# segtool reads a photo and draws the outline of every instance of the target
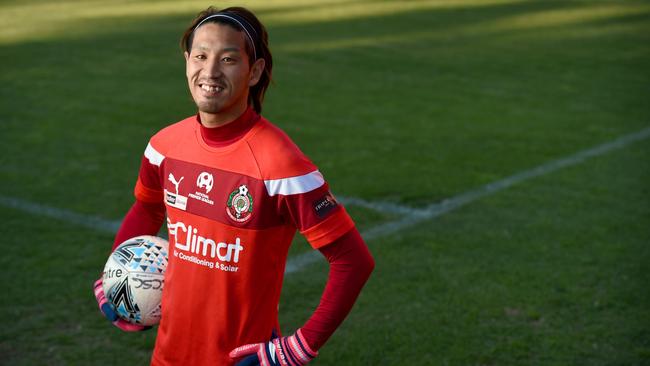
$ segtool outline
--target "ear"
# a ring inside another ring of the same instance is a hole
[[[184,54],[184,55],[186,62],[186,64],[189,59],[189,52],[185,51]]]
[[[261,77],[265,67],[265,61],[262,57],[254,62],[251,68],[250,76],[249,81],[249,87],[255,86],[259,81]]]

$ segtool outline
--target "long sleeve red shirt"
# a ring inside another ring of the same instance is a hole
[[[375,263],[366,245],[355,227],[340,237],[319,249],[329,263],[330,268],[327,282],[319,304],[314,312],[301,329],[309,345],[317,351],[330,337],[345,318],[351,309],[374,267]],[[113,249],[122,242],[132,237],[140,235],[156,235],[160,229],[165,218],[165,207],[163,203],[146,203],[137,199],[126,215],[115,238]],[[206,142],[212,146],[226,146],[236,141],[246,133],[252,126],[251,120],[239,120],[218,128],[202,128],[201,133]]]

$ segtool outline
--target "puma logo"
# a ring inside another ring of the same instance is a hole
[[[172,173],[170,173],[168,177],[168,179],[175,187],[176,195],[180,194],[179,193],[179,186],[184,177],[181,177],[180,180],[177,181]]]

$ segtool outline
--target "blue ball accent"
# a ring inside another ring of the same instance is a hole
[[[113,321],[117,320],[118,316],[113,310],[110,304],[106,303],[101,306],[101,310],[104,315],[109,321],[113,322]]]

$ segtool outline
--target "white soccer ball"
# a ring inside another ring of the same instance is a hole
[[[103,289],[106,297],[113,310],[123,319],[133,324],[145,326],[151,326],[159,323],[161,314],[161,299],[164,282],[164,274],[168,261],[168,241],[162,238],[153,236],[139,236],[127,240],[118,246],[109,257],[103,271]]]

